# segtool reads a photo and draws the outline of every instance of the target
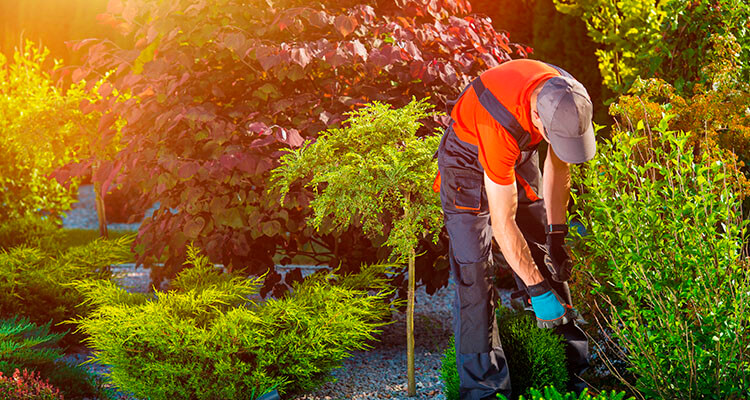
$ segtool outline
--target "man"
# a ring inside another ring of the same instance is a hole
[[[510,397],[511,389],[508,367],[499,338],[495,313],[498,297],[493,285],[491,242],[494,237],[534,312],[540,327],[553,329],[565,338],[571,384],[569,389],[580,392],[585,386],[579,376],[588,365],[588,343],[583,332],[576,325],[567,282],[570,270],[570,260],[563,241],[567,233],[566,213],[570,187],[569,163],[578,164],[589,160],[595,155],[595,142],[592,121],[592,105],[585,88],[562,69],[539,61],[523,59],[506,62],[485,72],[467,87],[456,101],[451,113],[452,120],[438,149],[438,162],[441,180],[440,193],[446,226],[450,239],[450,260],[452,273],[457,284],[454,313],[454,328],[461,399],[476,400],[495,397],[497,393]],[[549,143],[542,182],[536,148],[543,140]]]

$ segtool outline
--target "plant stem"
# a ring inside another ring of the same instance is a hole
[[[106,220],[106,211],[104,202],[103,198],[104,194],[102,192],[102,182],[94,181],[95,199],[95,204],[98,217],[99,228],[101,237],[108,239],[108,230]],[[99,164],[97,163],[96,167],[98,168]]]
[[[408,396],[412,397],[416,396],[415,372],[414,337],[414,311],[415,289],[415,251],[412,247],[408,259],[408,292],[407,315],[407,343],[408,385]]]

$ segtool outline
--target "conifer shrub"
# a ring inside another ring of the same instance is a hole
[[[561,338],[552,331],[538,328],[534,316],[526,312],[513,311],[503,307],[499,307],[497,313],[500,340],[508,363],[513,393],[530,395],[532,388],[549,386],[561,390],[565,390],[568,380],[568,376],[564,344]],[[442,370],[446,399],[455,400],[459,399],[459,380],[456,363],[455,342],[452,337],[450,346],[446,351],[443,359]]]
[[[83,246],[76,246],[58,254],[52,254],[37,248],[26,246],[15,247],[8,250],[0,250],[0,318],[9,318],[18,314],[27,317],[33,322],[39,324],[52,323],[51,327],[53,331],[60,332],[66,330],[58,323],[74,318],[88,309],[82,294],[70,284],[79,280],[106,280],[113,277],[109,266],[133,260],[129,249],[134,237],[130,235],[114,240],[104,240],[100,239]]]
[[[442,359],[441,371],[441,375],[444,385],[443,391],[447,400],[454,400],[459,398],[459,379],[456,360],[455,343],[455,337],[452,336]]]
[[[33,372],[29,373],[25,368],[21,373],[17,368],[11,376],[5,376],[0,371],[0,398],[7,400],[60,400],[64,399],[63,395],[47,381],[42,381],[40,374]]]
[[[249,298],[257,293],[264,277],[244,278],[216,270],[206,257],[193,247],[188,247],[187,261],[192,268],[187,268],[173,281],[171,290],[150,295],[128,293],[108,281],[85,282],[78,285],[94,308],[91,313],[77,321],[98,361],[111,366],[111,379],[115,385],[140,397],[154,400],[183,398],[202,399],[252,399],[275,388],[283,396],[310,390],[331,379],[329,372],[354,350],[367,349],[367,342],[390,315],[393,304],[386,299],[393,293],[385,276],[391,266],[377,265],[366,267],[357,275],[337,276],[331,273],[318,273],[297,284],[282,298],[268,300],[259,304]]]
[[[83,367],[69,363],[63,360],[63,350],[59,345],[60,341],[66,334],[50,332],[50,323],[39,325],[30,322],[27,318],[15,317],[8,319],[0,320],[0,374],[4,374],[6,380],[12,373],[13,379],[18,382],[17,371],[24,370],[23,380],[28,379],[28,387],[19,383],[18,388],[22,387],[37,395],[48,392],[42,390],[38,394],[34,390],[47,388],[38,378],[39,373],[70,398],[78,398],[96,396],[104,396],[99,380]],[[2,397],[9,393],[3,392],[4,383],[0,383],[0,398],[5,399],[17,397]],[[27,370],[37,374],[26,375]],[[33,399],[47,397],[28,397]],[[19,391],[15,396],[26,391]]]

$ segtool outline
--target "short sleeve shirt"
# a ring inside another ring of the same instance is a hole
[[[458,100],[452,111],[451,116],[454,122],[453,129],[460,140],[478,146],[478,154],[479,160],[489,178],[494,182],[501,185],[507,185],[515,183],[514,166],[520,155],[520,149],[514,137],[501,126],[480,103],[473,88],[469,88]],[[534,88],[542,81],[561,74],[556,69],[540,61],[525,59],[519,59],[506,62],[479,75],[485,86],[516,118],[523,129],[530,133],[531,137],[530,145],[536,145],[544,139],[541,134],[531,123],[530,98]]]

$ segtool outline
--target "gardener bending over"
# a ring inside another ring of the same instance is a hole
[[[467,87],[455,103],[451,113],[452,120],[444,135],[438,151],[438,163],[442,182],[440,193],[446,226],[450,239],[450,262],[457,289],[453,321],[460,386],[460,398],[474,400],[494,398],[497,393],[510,397],[511,389],[508,367],[499,338],[495,313],[498,297],[492,281],[491,241],[494,236],[514,274],[517,284],[528,296],[539,326],[554,329],[565,339],[571,385],[570,389],[579,392],[586,386],[579,376],[588,365],[588,341],[576,322],[567,281],[570,270],[570,258],[564,247],[564,239],[567,233],[566,213],[570,187],[569,163],[579,164],[589,160],[595,155],[595,141],[592,123],[592,104],[584,87],[563,70],[540,61],[521,59],[504,63],[483,73]],[[543,139],[550,144],[544,166],[543,182],[536,149]]]

